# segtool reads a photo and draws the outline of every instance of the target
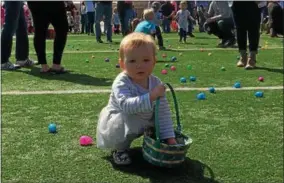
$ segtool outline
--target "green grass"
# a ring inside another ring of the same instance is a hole
[[[22,182],[34,181],[39,182],[170,182],[176,181],[181,182],[202,182],[214,176],[217,182],[276,182],[281,182],[282,177],[283,148],[282,144],[283,98],[280,91],[267,91],[264,98],[257,99],[253,95],[255,91],[240,91],[235,93],[229,92],[219,92],[215,94],[209,94],[206,101],[197,101],[195,97],[196,92],[177,92],[181,113],[181,117],[185,134],[190,134],[194,141],[187,156],[186,164],[180,169],[174,171],[155,168],[143,161],[141,154],[137,149],[141,144],[141,138],[133,144],[136,150],[134,156],[134,164],[127,168],[116,168],[110,163],[109,152],[102,151],[94,147],[81,147],[78,142],[80,135],[86,135],[95,136],[96,121],[101,108],[107,103],[108,94],[43,95],[39,96],[2,96],[3,107],[2,116],[2,177],[4,181],[15,180]],[[58,133],[54,135],[48,133],[47,127],[50,122],[55,122],[58,126]]]
[[[263,98],[254,98],[255,91],[219,91],[215,94],[206,93],[207,99],[203,101],[196,100],[197,91],[183,92],[177,92],[184,133],[190,135],[193,139],[193,144],[188,152],[185,164],[179,169],[171,170],[154,167],[143,160],[140,150],[142,138],[134,141],[132,154],[134,162],[130,167],[120,168],[112,165],[110,153],[96,148],[95,146],[83,147],[79,146],[79,137],[83,135],[90,135],[95,139],[96,125],[99,112],[107,103],[109,94],[32,95],[2,95],[2,182],[8,182],[105,182],[172,182],[205,183],[214,178],[214,183],[283,183],[283,91],[275,90],[265,90]],[[178,45],[178,36],[174,33],[164,35],[165,46],[171,45],[172,50],[157,52],[158,61],[154,72],[162,81],[171,83],[175,87],[232,87],[235,81],[240,81],[243,86],[283,86],[283,74],[282,49],[270,49],[260,50],[257,61],[258,69],[248,71],[236,67],[237,50],[217,50],[200,52],[198,48],[215,48],[218,40],[212,36],[196,33],[196,38],[189,38],[189,44]],[[68,41],[63,58],[63,65],[73,72],[63,75],[39,75],[39,66],[23,69],[13,72],[2,71],[2,91],[66,90],[110,88],[113,80],[120,70],[115,67],[118,57],[117,49],[119,44],[96,44],[95,37],[79,35],[81,36],[69,36]],[[267,44],[269,48],[282,46],[281,40],[262,36],[261,45]],[[167,75],[161,75],[161,71],[167,62],[176,66],[176,71],[169,71]],[[197,81],[184,84],[179,83],[179,77],[187,77],[191,75],[197,76]],[[54,121],[59,129],[57,134],[48,134],[48,125]],[[52,42],[47,40],[47,52],[52,53]],[[31,58],[35,58],[32,40],[30,39]],[[173,63],[169,61],[172,56],[177,56],[177,61]],[[257,81],[258,76],[263,76],[266,81],[262,82]],[[197,51],[183,51],[180,49],[192,49],[197,47]],[[118,41],[122,36],[115,36],[113,41]],[[193,70],[187,70],[186,65],[191,65]],[[94,52],[86,53],[86,51],[110,51],[108,52]],[[110,63],[104,62],[106,57],[110,58]],[[221,66],[226,67],[226,71],[220,71]],[[167,54],[167,59],[162,58],[163,53]],[[174,113],[172,101],[170,98],[171,107]],[[84,62],[89,58],[89,63]],[[47,58],[51,63],[51,57]]]

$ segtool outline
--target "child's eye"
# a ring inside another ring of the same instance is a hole
[[[129,63],[135,63],[135,60],[130,60]]]
[[[151,60],[147,59],[144,59],[144,62],[149,62]]]

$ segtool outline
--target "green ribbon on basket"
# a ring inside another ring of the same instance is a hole
[[[160,148],[160,131],[159,118],[158,120],[159,114],[159,109],[160,101],[160,97],[156,99],[155,114],[155,132],[157,140],[156,140],[158,148],[159,146]],[[173,87],[168,83],[164,84],[167,85],[169,88],[171,92],[173,97],[174,103],[176,114],[177,125],[176,130],[177,134],[178,132],[180,135],[182,130],[180,121],[179,110],[178,105],[175,93]]]

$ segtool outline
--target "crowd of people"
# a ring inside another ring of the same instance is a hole
[[[1,8],[1,20],[2,30],[1,43],[9,46],[1,47],[1,69],[11,70],[26,66],[30,66],[37,63],[28,58],[28,34],[34,34],[34,45],[37,53],[39,64],[42,64],[42,73],[54,71],[61,73],[65,73],[64,69],[61,65],[61,60],[68,33],[75,33],[86,34],[95,36],[98,43],[103,43],[102,34],[106,34],[106,41],[112,43],[112,34],[121,34],[125,36],[130,33],[135,31],[150,34],[158,39],[158,45],[160,50],[165,50],[162,35],[174,31],[178,32],[180,42],[186,42],[188,37],[194,37],[193,32],[194,26],[198,27],[199,31],[215,35],[221,40],[217,46],[222,48],[231,47],[237,43],[239,48],[241,58],[237,65],[241,67],[251,68],[255,68],[257,50],[259,42],[260,33],[265,32],[272,37],[276,37],[283,34],[283,4],[279,1],[249,1],[245,2],[231,1],[214,1],[148,1],[148,5],[142,15],[138,17],[134,2],[130,1],[117,1],[116,5],[111,1],[81,1],[79,7],[75,6],[72,1],[52,2],[35,2],[37,1],[26,2],[22,1],[12,2],[5,1]],[[45,51],[45,41],[50,23],[52,24],[56,33],[54,43],[55,47],[54,52],[53,64],[51,68],[46,64]],[[12,37],[16,33],[16,64],[12,64],[9,60],[12,46]],[[249,40],[249,54],[247,57],[247,35]],[[104,27],[101,27],[102,20]]]

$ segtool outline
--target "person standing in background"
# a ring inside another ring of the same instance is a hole
[[[40,73],[44,74],[45,73],[50,73],[50,72],[58,74],[62,74],[68,72],[68,71],[64,69],[61,64],[62,57],[66,42],[67,38],[68,28],[68,24],[65,6],[63,1],[28,1],[28,5],[32,14],[34,23],[35,30],[34,39],[34,45],[37,56],[42,68],[41,69]],[[48,66],[46,58],[46,43],[47,31],[50,23],[53,25],[55,33],[54,44],[53,60],[53,64],[51,68]]]
[[[237,38],[238,46],[240,54],[240,59],[237,64],[238,67],[245,67],[245,69],[252,69],[256,67],[256,56],[258,52],[259,41],[260,35],[260,30],[261,12],[260,10],[261,6],[261,2],[251,1],[234,1],[232,5],[233,15],[234,13],[234,19],[237,31]],[[248,35],[249,43],[249,55],[247,55],[247,37]]]
[[[107,42],[112,43],[112,28],[111,24],[112,16],[112,1],[96,1],[95,12],[96,10],[95,17],[95,25],[96,35],[96,39],[98,43],[103,43],[103,41],[101,39],[101,33],[102,35],[101,27],[100,23],[104,16],[104,23],[107,36]]]
[[[87,32],[88,35],[94,35],[94,25],[95,19],[94,21],[95,14],[95,10],[93,1],[85,1],[86,10],[87,16],[87,28],[88,28],[86,32]]]
[[[162,28],[164,33],[170,33],[171,30],[170,27],[171,22],[174,15],[175,14],[174,7],[169,1],[166,1],[165,3],[161,5],[161,12],[163,16]]]
[[[85,32],[88,33],[88,22],[86,8],[84,1],[82,2],[81,3],[81,9],[80,7],[81,11],[81,34],[84,34]]]
[[[17,69],[21,67],[29,67],[37,63],[29,59],[29,42],[28,37],[27,26],[24,13],[23,5],[23,1],[4,1],[5,11],[5,20],[3,28],[1,35],[1,70],[13,70]],[[16,32],[16,64],[10,63],[9,59],[11,55],[13,39],[13,36]]]
[[[131,28],[130,23],[131,25],[131,21],[134,17],[133,16],[133,5],[132,1],[118,1],[117,4],[117,9],[121,24],[121,27],[122,35],[125,36],[131,32]]]

